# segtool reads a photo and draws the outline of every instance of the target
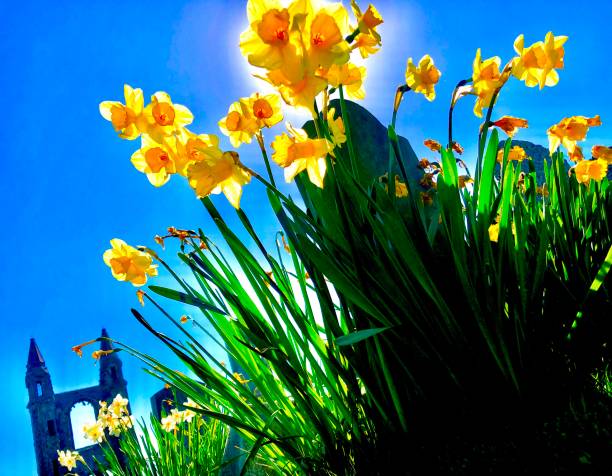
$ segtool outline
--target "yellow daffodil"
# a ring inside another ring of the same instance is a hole
[[[60,465],[66,468],[70,471],[75,468],[78,461],[83,462],[83,459],[80,454],[76,451],[67,450],[65,451],[58,451],[58,461]]]
[[[507,160],[510,162],[514,161],[521,162],[527,157],[525,150],[519,146],[513,146],[509,151]],[[497,157],[497,162],[502,163],[504,156],[504,148],[498,150]]]
[[[249,27],[240,36],[240,48],[242,53],[251,65],[272,70],[282,68],[289,57],[298,55],[296,44],[299,45],[299,32],[292,29],[293,13],[289,8],[283,8],[279,0],[249,0],[247,4],[247,12]]]
[[[333,145],[325,139],[310,139],[304,130],[293,128],[290,124],[286,124],[289,134],[285,133],[276,137],[272,145],[274,151],[272,158],[277,164],[284,168],[285,178],[287,182],[291,182],[297,174],[305,170],[307,171],[310,181],[320,188],[323,188],[323,183],[326,170],[326,155],[332,151]]]
[[[183,176],[187,177],[187,167],[193,162],[197,162],[207,157],[206,152],[210,149],[218,149],[219,145],[219,139],[216,135],[208,134],[195,134],[184,127],[176,136],[176,155],[174,159],[177,173]]]
[[[427,139],[424,141],[424,145],[431,150],[435,152],[440,152],[442,147],[440,143],[439,142],[432,139]]]
[[[528,124],[527,120],[514,117],[510,116],[504,116],[496,121],[492,122],[492,125],[499,128],[505,132],[509,137],[513,137],[519,128],[527,128]]]
[[[601,159],[595,159],[593,160],[583,160],[578,162],[574,169],[578,183],[590,184],[590,180],[601,181],[606,177],[608,170],[608,161]]]
[[[337,88],[341,85],[343,85],[347,97],[354,99],[365,99],[365,92],[363,86],[363,82],[366,76],[366,68],[357,66],[351,63],[347,63],[342,65],[333,65],[327,70],[322,72],[321,76],[325,78],[332,87]]]
[[[121,394],[117,394],[111,403],[108,407],[111,412],[118,417],[128,413],[128,399],[121,396]]]
[[[173,103],[170,97],[167,93],[159,91],[155,93],[151,98],[151,103],[143,110],[148,123],[148,132],[157,142],[161,142],[164,136],[170,135],[183,127],[192,123],[193,119],[193,114],[185,106]]]
[[[304,11],[312,9],[312,13],[307,15],[303,33],[303,42],[306,46],[307,61],[312,68],[327,68],[334,64],[343,64],[348,61],[351,49],[345,38],[349,34],[348,13],[342,3],[318,4],[311,3],[310,0],[305,0],[306,5]],[[315,9],[313,4],[320,7]]]
[[[136,139],[141,133],[147,129],[145,121],[142,114],[144,106],[143,90],[139,89],[134,89],[125,83],[124,87],[125,105],[120,102],[114,101],[105,101],[99,104],[99,109],[101,114],[106,120],[110,121],[120,137],[130,140]]]
[[[341,117],[334,118],[335,116],[335,108],[330,108],[327,114],[327,122],[330,132],[333,144],[337,147],[346,142],[345,128]]]
[[[150,183],[156,187],[162,186],[169,180],[171,175],[176,173],[176,140],[175,136],[164,138],[163,143],[159,143],[155,141],[148,135],[142,135],[142,147],[135,152],[131,157],[131,161],[135,168],[146,175]],[[174,143],[174,147],[170,146]]]
[[[473,92],[477,97],[474,109],[474,114],[479,117],[482,117],[482,109],[492,106],[491,102],[496,91],[503,85],[504,79],[499,69],[501,61],[500,57],[493,57],[482,61],[480,47],[477,51],[473,64]]]
[[[282,121],[283,116],[280,104],[280,98],[277,94],[262,95],[258,93],[254,93],[249,99],[249,105],[253,116],[260,130],[265,127],[269,128]]]
[[[250,143],[254,135],[259,129],[257,122],[252,114],[252,110],[248,101],[243,98],[231,105],[227,116],[220,120],[218,124],[221,131],[230,138],[230,141],[234,147],[238,147],[243,143]]]
[[[608,164],[612,164],[612,147],[608,147],[599,145],[592,146],[592,157],[595,159],[601,159],[606,160]]]
[[[376,38],[368,34],[358,34],[355,39],[351,46],[351,50],[358,49],[360,54],[362,58],[366,58],[380,50],[379,43]]]
[[[441,76],[441,72],[436,68],[432,59],[429,55],[425,55],[420,59],[418,66],[414,65],[412,57],[408,59],[406,71],[405,75],[406,83],[413,91],[424,94],[428,101],[433,101],[435,98],[435,86],[438,82]]]
[[[85,424],[82,429],[84,434],[85,438],[90,440],[96,443],[100,443],[104,438],[104,432],[101,423],[97,421],[91,424]]]
[[[223,193],[234,208],[238,209],[242,192],[242,186],[250,182],[251,176],[241,167],[238,154],[232,151],[226,152],[222,152],[215,148],[210,148],[203,152],[208,156],[206,158],[198,162],[191,163],[187,169],[187,175],[190,186],[195,190],[196,194],[199,198],[214,194]]]
[[[164,431],[169,432],[176,430],[178,424],[180,419],[177,411],[173,409],[170,415],[165,416],[161,420],[161,426]]]
[[[552,32],[548,32],[545,38],[544,42],[539,41],[526,48],[524,46],[524,35],[519,35],[514,42],[514,46],[515,50],[519,56],[513,60],[512,74],[519,79],[525,82],[528,87],[533,87],[539,84],[540,90],[545,86],[553,86],[558,83],[559,77],[556,69],[563,69],[564,50],[563,45],[567,41],[567,36],[559,36],[555,37]]]
[[[262,78],[277,88],[282,98],[288,105],[307,109],[314,115],[314,109],[313,105],[316,96],[327,87],[327,81],[308,70],[304,64],[301,63],[296,65],[293,79],[288,77],[280,70],[270,71],[267,76]]]
[[[494,242],[498,242],[499,234],[499,223],[493,223],[495,224],[491,224],[488,230],[490,241]]]
[[[104,253],[103,257],[104,261],[111,269],[113,276],[120,281],[129,281],[135,286],[141,286],[145,284],[148,276],[157,276],[157,265],[152,264],[152,257],[146,253],[128,245],[122,240],[116,238],[110,241],[112,248]]]
[[[590,118],[583,116],[574,116],[562,119],[558,124],[550,127],[547,131],[549,142],[549,150],[552,155],[561,144],[566,148],[571,157],[578,142],[585,140],[589,127],[597,126],[601,125],[601,121],[599,115]]]
[[[360,36],[370,39],[365,41],[367,41],[371,44],[380,46],[382,43],[380,34],[375,30],[379,25],[383,23],[383,18],[374,6],[371,3],[363,15],[355,0],[351,0],[351,7],[354,15],[358,23],[357,27],[359,31],[358,39]],[[362,51],[362,57],[366,58],[369,53],[366,51],[365,57]]]

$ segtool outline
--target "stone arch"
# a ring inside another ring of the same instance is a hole
[[[92,402],[91,399],[85,398],[74,403],[70,408],[69,415],[73,439],[74,447],[77,451],[78,450],[91,445],[93,443],[89,440],[85,439],[82,430],[83,425],[87,423],[90,424],[96,421],[97,415],[97,402]]]

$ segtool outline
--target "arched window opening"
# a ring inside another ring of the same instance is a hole
[[[39,382],[37,382],[36,385],[36,394],[38,397],[42,396],[43,391],[42,386],[43,385]]]
[[[71,409],[70,416],[75,449],[78,449],[92,444],[92,442],[84,437],[83,426],[87,424],[88,425],[95,423],[96,419],[94,408],[89,402],[83,401],[75,404]]]
[[[111,377],[113,380],[117,380],[117,372],[115,367],[111,367],[110,371],[111,373]]]

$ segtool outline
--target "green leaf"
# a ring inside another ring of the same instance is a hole
[[[390,327],[382,327],[378,328],[365,329],[353,332],[337,338],[335,341],[338,346],[344,346],[353,345],[387,330]]]
[[[149,289],[159,295],[170,299],[192,305],[203,309],[225,315],[227,313],[212,305],[205,302],[194,296],[189,295],[185,293],[164,287],[154,285],[150,285]]]

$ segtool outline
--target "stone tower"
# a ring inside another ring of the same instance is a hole
[[[84,402],[92,404],[97,418],[98,402],[102,400],[111,401],[118,393],[127,398],[127,383],[123,376],[122,365],[117,352],[100,358],[100,368],[99,385],[60,393],[54,393],[50,373],[33,337],[30,341],[25,380],[29,398],[27,407],[30,413],[38,472],[38,476],[59,476],[65,473],[59,466],[57,450],[74,449],[74,439],[70,416],[70,412],[76,404]],[[78,451],[90,464],[94,456],[103,460],[102,454],[97,444],[78,449]],[[109,350],[113,347],[110,341],[102,340],[100,350]],[[102,337],[108,337],[106,330],[102,329]],[[116,445],[116,441],[111,441],[111,445]]]

